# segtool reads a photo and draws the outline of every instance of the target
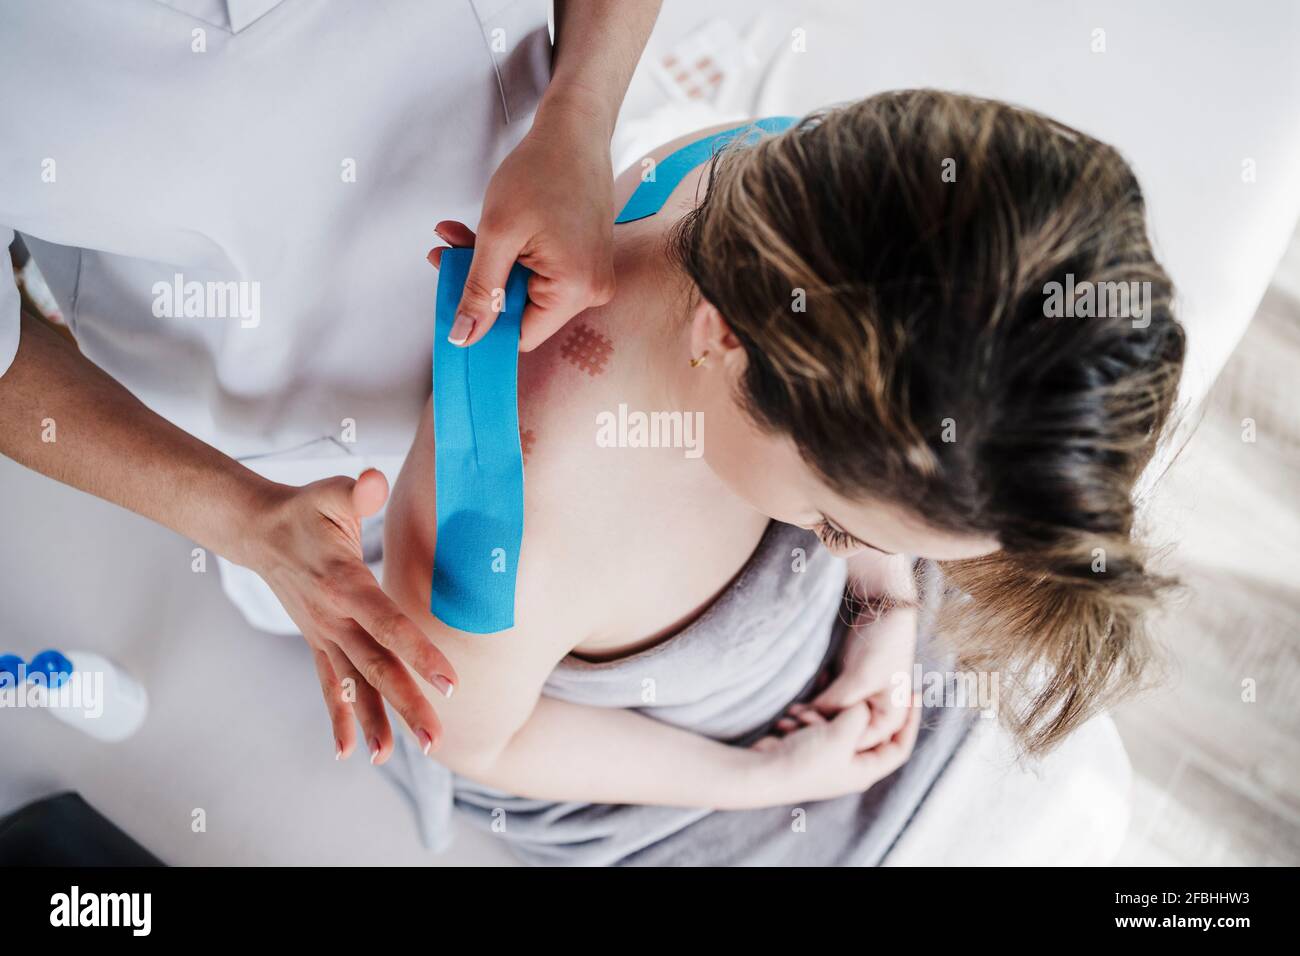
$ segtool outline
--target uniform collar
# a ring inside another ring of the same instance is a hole
[[[260,18],[284,1],[282,0],[224,0],[229,21],[231,31],[237,33]]]
[[[238,33],[259,19],[284,0],[157,0],[165,5],[233,33]]]

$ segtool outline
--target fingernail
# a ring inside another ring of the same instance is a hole
[[[445,698],[450,699],[453,695],[455,687],[451,680],[442,675],[435,675],[431,678],[430,682]]]
[[[434,255],[437,250],[437,248],[430,250],[426,255],[426,260],[429,264],[436,265]]]
[[[380,755],[380,744],[379,739],[376,737],[371,739],[370,744],[371,755],[370,762],[373,766]]]
[[[340,761],[343,756],[343,746],[340,740],[336,740],[336,749],[335,760]]]
[[[423,755],[428,755],[431,749],[433,741],[431,736],[425,729],[421,728],[416,731]]]
[[[448,337],[448,341],[455,345],[462,345],[468,340],[474,329],[475,321],[473,317],[463,313],[457,313],[452,328]]]

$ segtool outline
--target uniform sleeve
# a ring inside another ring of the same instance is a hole
[[[20,297],[9,262],[7,251],[14,238],[13,230],[0,226],[0,248],[4,248],[5,254],[0,269],[3,273],[0,277],[0,376],[4,375],[12,363],[18,349],[20,330]]]

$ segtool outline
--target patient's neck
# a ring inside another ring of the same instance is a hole
[[[692,382],[684,372],[690,368],[690,311],[689,286],[678,267],[669,260],[665,245],[666,223],[656,229],[615,231],[614,250],[616,297],[602,310],[602,320],[619,346],[638,357],[629,380],[623,383],[629,390],[628,403],[646,410],[690,410],[692,398]]]

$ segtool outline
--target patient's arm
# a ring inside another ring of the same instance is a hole
[[[466,776],[514,794],[541,799],[619,804],[626,803],[718,808],[747,808],[783,802],[767,784],[764,757],[756,751],[729,746],[660,722],[630,710],[586,707],[540,696],[520,727],[499,746],[465,750],[453,747],[440,752],[439,759]],[[462,720],[473,721],[481,709],[471,706],[463,718],[440,706],[452,735]]]
[[[765,805],[760,770],[765,758],[757,752],[729,746],[627,710],[585,707],[540,696],[543,683],[560,658],[567,654],[574,639],[564,636],[565,608],[531,603],[520,625],[497,637],[469,635],[447,628],[423,610],[421,595],[401,592],[386,573],[386,587],[454,663],[462,683],[450,701],[430,693],[446,734],[436,758],[462,775],[521,796],[562,801],[653,804],[723,808]]]
[[[520,796],[559,801],[744,809],[829,798],[866,789],[904,763],[916,736],[916,718],[873,752],[858,753],[871,716],[865,704],[847,709],[830,722],[788,737],[782,749],[748,749],[730,746],[625,709],[587,707],[540,696],[540,688],[566,641],[546,637],[545,629],[518,627],[503,637],[471,636],[452,631],[429,619],[424,623],[436,642],[454,662],[466,690],[447,701],[431,696],[448,735],[437,759],[464,776]]]

